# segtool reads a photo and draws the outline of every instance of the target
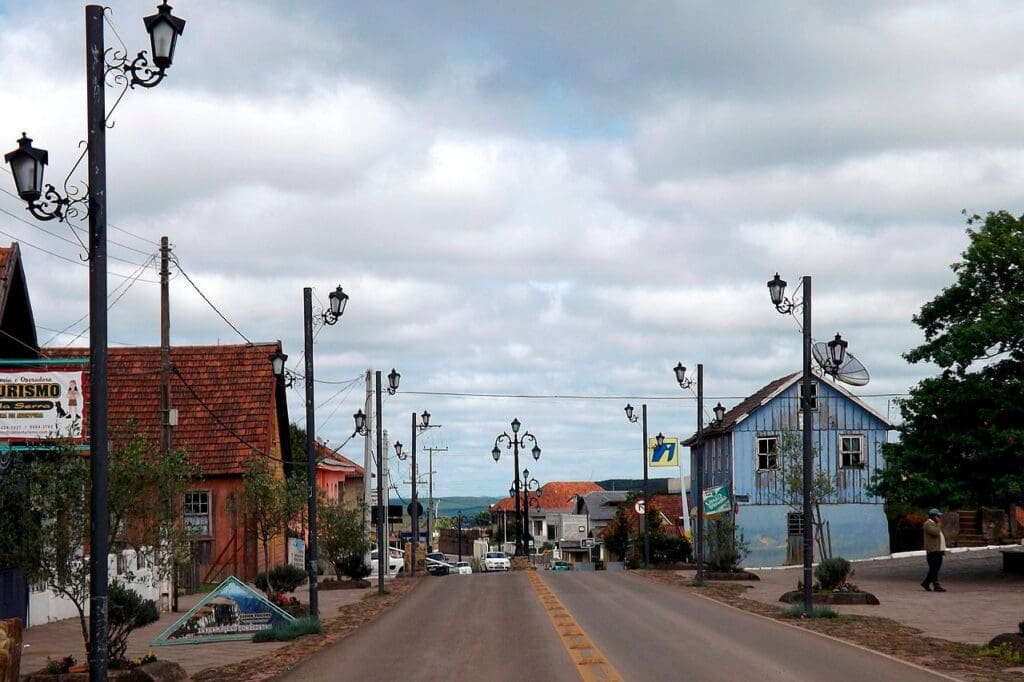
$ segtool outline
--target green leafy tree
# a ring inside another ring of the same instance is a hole
[[[492,521],[491,512],[485,508],[476,514],[472,522],[475,527],[488,527],[492,525]]]
[[[86,654],[89,650],[89,635],[85,610],[89,598],[90,560],[82,551],[89,532],[88,494],[90,477],[88,459],[75,452],[73,445],[65,441],[41,443],[38,451],[16,458],[5,474],[0,476],[0,554],[7,564],[22,568],[31,582],[44,582],[48,589],[72,602],[77,612]]]
[[[190,482],[201,477],[201,469],[189,461],[186,450],[173,450],[162,456],[157,445],[146,438],[133,421],[114,431],[109,470],[110,548],[131,548],[144,557],[158,579],[169,579],[177,567],[185,564],[189,560],[188,531],[180,521],[182,500]]]
[[[299,516],[306,499],[304,478],[297,476],[286,478],[273,467],[270,460],[265,457],[254,455],[243,461],[243,485],[241,493],[232,502],[233,507],[242,511],[251,522],[263,551],[264,566],[271,567],[270,546],[274,539],[285,536],[291,520]],[[267,593],[272,596],[275,592],[272,582]]]
[[[779,452],[781,467],[781,495],[784,503],[788,505],[797,513],[803,513],[803,446],[801,436],[792,430],[786,429],[782,431],[779,446]],[[826,470],[819,466],[812,472],[812,484],[810,494],[815,543],[821,559],[828,559],[832,557],[831,537],[827,522],[822,515],[822,504],[837,496],[838,490],[835,482]],[[818,448],[813,448],[814,462],[820,462],[820,453]]]
[[[340,500],[330,500],[322,503],[318,510],[318,548],[322,557],[333,564],[337,575],[344,575],[356,580],[366,577],[370,571],[370,567],[366,564],[365,557],[370,553],[372,545],[362,526],[362,509],[345,507]]]
[[[1024,500],[1024,366],[1024,220],[1002,211],[967,218],[969,244],[959,261],[951,265],[957,279],[923,307],[913,320],[924,332],[925,342],[903,355],[910,363],[932,362],[942,370],[939,375],[922,380],[899,405],[904,422],[898,427],[900,441],[885,445],[886,468],[874,474],[870,490],[891,502],[926,508],[938,505],[954,507],[1003,506]]]
[[[619,507],[614,518],[609,522],[604,531],[604,545],[608,550],[624,560],[630,544],[632,522],[627,511],[627,503],[622,503]]]

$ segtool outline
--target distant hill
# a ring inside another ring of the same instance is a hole
[[[643,478],[640,479],[610,479],[596,482],[606,491],[643,491]],[[649,478],[649,487],[651,494],[663,494],[668,493],[668,479],[660,478]]]
[[[499,497],[478,497],[466,496],[464,497],[435,497],[434,500],[437,505],[437,516],[442,517],[453,516],[461,510],[462,514],[470,518],[474,517],[478,513],[503,498]],[[420,501],[425,510],[427,503],[426,496],[421,496]],[[390,504],[403,504],[402,500],[393,498]],[[405,502],[408,503],[408,497]]]

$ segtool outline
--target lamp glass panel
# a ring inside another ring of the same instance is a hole
[[[677,381],[681,384],[685,383],[686,375],[686,367],[679,363],[674,369]]]
[[[660,447],[664,445],[665,438],[663,434],[659,432],[656,437],[655,439],[658,446]]]
[[[541,454],[541,449],[536,444],[532,449],[532,455],[535,460],[539,460],[539,458]]]
[[[519,430],[521,425],[520,421],[516,418],[514,418],[514,419],[511,423],[511,427],[514,433],[518,433]]]
[[[491,453],[493,458],[496,462],[499,460],[500,456],[500,450],[497,445],[492,449]]]
[[[152,25],[151,34],[151,42],[154,58],[154,62],[159,66],[163,63],[169,66],[173,58],[174,46],[177,34],[173,25],[168,20],[159,20]]]
[[[15,181],[16,188],[20,197],[25,200],[33,201],[40,196],[42,186],[44,165],[27,154],[21,153],[14,156],[11,160],[12,173]]]
[[[630,404],[626,404],[628,405],[624,408],[627,419],[632,420],[634,411],[634,409]]]
[[[777,272],[775,277],[767,283],[770,293],[772,303],[776,305],[782,303],[784,296],[785,288],[787,284],[786,281],[781,279]]]
[[[398,390],[400,381],[400,374],[393,368],[388,376],[389,387],[392,393]]]
[[[430,418],[431,416],[429,412],[425,411],[421,414],[421,423],[423,427],[429,427]]]

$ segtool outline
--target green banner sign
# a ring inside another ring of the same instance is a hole
[[[704,489],[702,493],[705,514],[709,515],[722,513],[730,511],[731,506],[728,486],[718,486]]]

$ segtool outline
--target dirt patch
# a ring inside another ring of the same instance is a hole
[[[848,592],[815,592],[812,597],[812,602],[816,604],[833,605],[879,605],[879,600],[873,594],[866,592]],[[779,601],[790,604],[803,604],[804,595],[803,591],[791,591],[785,593],[780,597]]]
[[[222,680],[253,681],[270,679],[287,671],[305,659],[348,636],[364,624],[370,622],[393,605],[418,584],[422,578],[397,578],[389,583],[389,592],[383,595],[373,594],[373,598],[365,598],[357,602],[341,606],[335,614],[321,613],[322,634],[302,636],[291,643],[272,652],[230,665],[205,669],[193,675],[192,680],[213,682]]]
[[[870,616],[841,615],[834,619],[784,619],[784,622],[846,641],[934,670],[971,682],[1022,682],[1020,673],[1010,671],[1010,665],[995,658],[982,656],[981,647],[925,636],[919,630],[889,619]],[[637,575],[722,602],[743,610],[771,618],[781,620],[782,606],[764,603],[747,598],[743,595],[749,587],[741,584],[722,584],[710,583],[702,587],[693,586],[691,578],[672,573],[637,571]]]

